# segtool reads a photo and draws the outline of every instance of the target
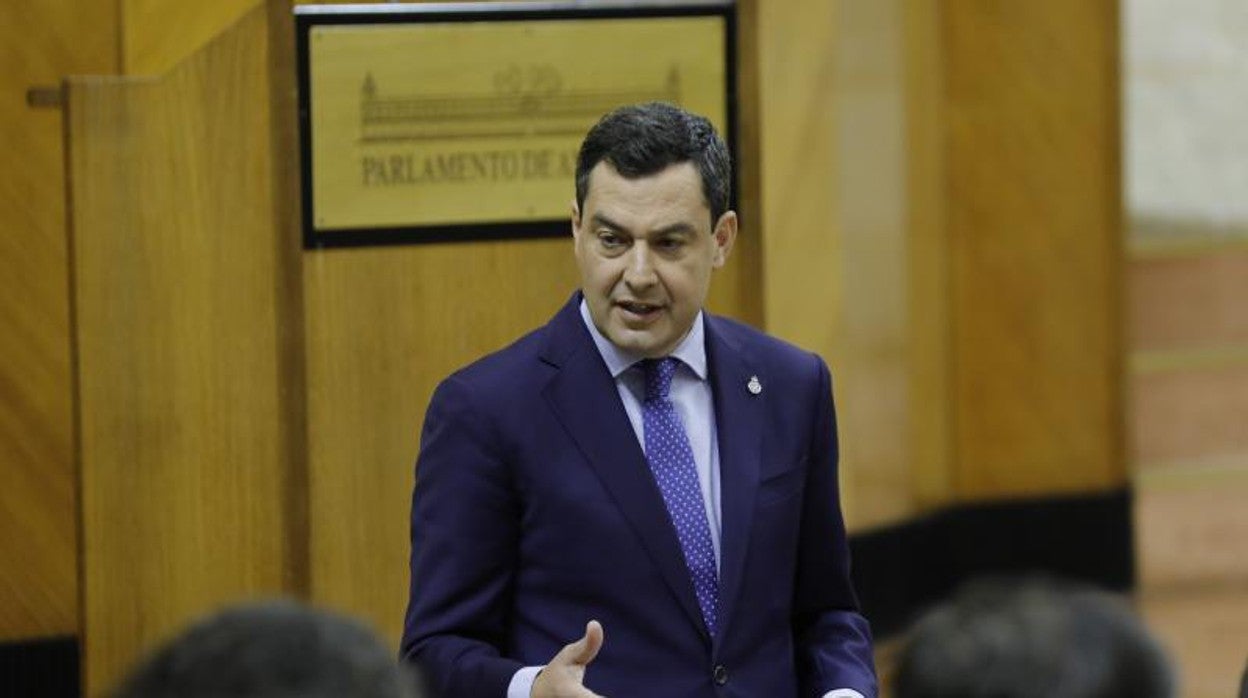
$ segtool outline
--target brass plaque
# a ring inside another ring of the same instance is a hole
[[[303,101],[305,158],[304,209],[311,244],[369,244],[484,237],[528,236],[549,228],[551,236],[567,234],[577,150],[586,131],[606,112],[621,105],[655,100],[675,103],[708,117],[725,136],[729,136],[729,18],[722,8],[714,14],[676,16],[559,16],[516,19],[474,13],[469,21],[443,21],[436,15],[391,19],[379,14],[376,22],[335,24],[331,14],[303,27],[306,52]]]

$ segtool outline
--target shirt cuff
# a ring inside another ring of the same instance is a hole
[[[865,698],[862,694],[855,690],[846,688],[842,688],[838,689],[835,689],[824,694],[822,698]]]
[[[532,686],[537,676],[545,666],[531,666],[519,669],[513,676],[508,686],[506,698],[530,698]],[[859,696],[856,698],[863,698]]]

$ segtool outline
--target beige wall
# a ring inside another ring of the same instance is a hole
[[[1243,300],[1248,294],[1248,200],[1241,194],[1248,185],[1248,139],[1238,126],[1240,107],[1248,96],[1248,53],[1239,37],[1248,20],[1248,7],[1233,0],[1200,0],[1179,6],[1157,0],[1124,0],[1124,117],[1127,171],[1128,263],[1128,450],[1137,502],[1137,533],[1142,585],[1149,587],[1243,585],[1248,579],[1248,559],[1241,553],[1248,534],[1248,431],[1242,427],[1248,403],[1248,313]]]

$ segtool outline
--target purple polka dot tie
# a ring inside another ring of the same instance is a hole
[[[691,446],[678,414],[669,398],[669,389],[680,360],[668,357],[663,359],[649,359],[642,362],[645,375],[645,396],[643,406],[643,421],[646,458],[662,494],[667,509],[676,530],[704,620],[711,635],[715,635],[719,594],[716,562],[706,513]]]

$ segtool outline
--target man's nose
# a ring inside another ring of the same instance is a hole
[[[654,283],[656,278],[651,251],[645,243],[635,245],[629,253],[628,263],[625,271],[625,281],[630,285],[635,287],[648,285]]]

